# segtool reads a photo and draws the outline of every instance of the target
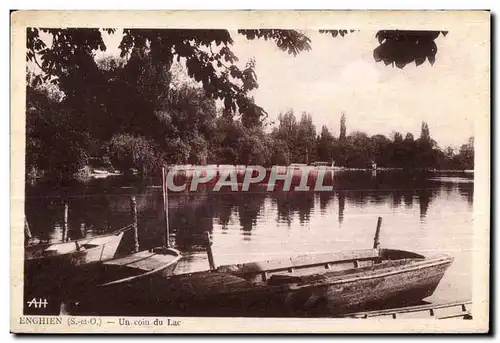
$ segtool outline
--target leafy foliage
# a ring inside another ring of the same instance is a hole
[[[441,34],[445,37],[449,31],[428,31],[406,30],[379,30],[375,36],[378,40],[379,46],[374,49],[373,54],[375,61],[379,62],[382,61],[386,65],[395,65],[399,68],[403,68],[408,64],[414,62],[418,66],[423,64],[427,59],[432,66],[434,64],[437,51],[437,46],[434,40]],[[334,38],[339,37],[343,37],[349,33],[355,32],[357,30],[348,30],[342,29],[340,30],[320,30],[320,33],[329,34]]]
[[[378,167],[400,168],[408,170],[429,169],[474,169],[473,152],[473,139],[470,139],[468,144],[462,146],[459,153],[455,154],[452,148],[442,151],[431,137],[428,123],[422,122],[421,138],[415,140],[412,133],[407,133],[404,138],[400,132],[394,132],[392,140],[383,135],[378,134],[370,137],[362,132],[354,132],[341,139],[340,135],[338,139],[333,138],[333,142],[327,145],[331,147],[332,157],[336,165],[351,168],[371,168],[374,161]],[[324,149],[325,141],[332,141],[331,137],[325,140],[320,137],[330,137],[328,129],[323,128],[322,133],[318,139],[318,149]],[[341,116],[340,127],[345,127],[346,123],[345,116]],[[322,153],[322,160],[329,162],[326,155]]]
[[[115,165],[122,169],[135,168],[139,170],[144,174],[159,168],[158,162],[159,162],[157,149],[153,142],[144,137],[127,134],[116,134],[111,139],[109,143],[108,149],[111,161]]]
[[[78,28],[58,29],[44,28],[40,29],[34,28],[27,28],[27,61],[33,61],[46,73],[45,80],[51,77],[60,78],[67,74],[73,65],[81,65],[85,63],[93,63],[92,55],[95,50],[105,51],[106,47],[103,42],[101,30],[97,29],[82,29]],[[50,35],[52,39],[51,47],[48,47],[40,37],[40,31]],[[108,32],[114,32],[114,29],[104,29]],[[41,64],[37,59],[38,54],[40,56]]]
[[[316,160],[316,128],[312,121],[312,117],[310,113],[303,112],[299,123],[297,129],[297,140],[296,145],[299,149],[298,148],[296,159],[301,162],[308,164],[312,161]]]
[[[340,37],[343,37],[349,33],[355,32],[357,30],[348,30],[342,29],[338,30],[338,29],[336,30],[320,30],[320,33],[329,34],[334,38],[338,37],[340,34]]]
[[[255,71],[255,61],[251,60],[242,68],[232,50],[233,40],[228,30],[162,29],[125,29],[119,46],[121,57],[96,58],[96,52],[106,50],[102,32],[114,33],[116,29],[78,28],[55,29],[49,28],[28,28],[26,60],[40,67],[42,74],[28,74],[27,97],[27,173],[45,172],[56,178],[68,178],[96,159],[123,169],[136,168],[147,174],[165,161],[169,163],[278,164],[297,162],[308,163],[318,160],[333,160],[342,166],[364,166],[374,160],[381,165],[398,166],[410,155],[416,165],[428,166],[454,159],[456,166],[470,166],[474,161],[470,143],[462,147],[458,155],[440,154],[427,128],[422,127],[422,137],[416,141],[409,136],[404,140],[401,134],[392,141],[381,135],[370,137],[358,132],[347,135],[345,115],[341,119],[340,138],[336,139],[324,126],[318,138],[310,114],[303,113],[299,122],[292,111],[279,116],[279,126],[270,134],[264,133],[263,122],[267,114],[249,94],[258,87]],[[413,60],[419,65],[427,59],[433,64],[437,49],[434,42],[440,32],[422,31],[378,31],[379,46],[374,52],[375,60],[402,67]],[[311,40],[304,34],[294,30],[264,29],[244,29],[237,32],[250,40],[262,39],[274,42],[279,49],[294,56],[311,48]],[[196,84],[172,83],[172,65],[181,61],[185,64],[187,74]],[[321,30],[333,37],[343,37],[354,30]],[[224,105],[223,112],[217,112],[216,100]]]
[[[278,141],[282,142],[286,145],[286,149],[282,149],[283,153],[286,153],[287,158],[283,157],[284,160],[288,159],[294,163],[308,163],[315,160],[316,148],[316,129],[312,121],[311,115],[307,113],[302,113],[301,119],[298,123],[292,110],[278,116],[279,124],[278,128],[273,133],[273,138]]]
[[[317,153],[317,159],[320,161],[333,161],[333,152],[336,144],[334,136],[330,132],[327,127],[323,125],[320,134],[317,139],[317,147],[316,145]]]
[[[244,35],[247,39],[252,40],[256,38],[262,38],[266,40],[274,40],[278,48],[289,53],[295,56],[302,51],[307,51],[311,50],[310,44],[311,40],[305,35],[297,31],[293,30],[271,29],[255,29],[251,30],[238,30],[238,33]]]
[[[375,35],[380,45],[375,49],[373,55],[376,62],[382,61],[387,65],[391,64],[401,68],[412,62],[419,66],[428,60],[431,65],[434,64],[437,51],[435,40],[440,34],[447,35],[447,31],[415,31],[393,30],[381,30]]]
[[[251,60],[243,69],[237,66],[238,58],[231,50],[233,40],[228,30],[170,29],[124,29],[122,39],[119,46],[122,58],[129,57],[131,63],[137,54],[148,52],[154,69],[163,68],[168,71],[174,60],[185,59],[188,75],[202,84],[207,96],[223,101],[227,113],[239,112],[245,117],[249,117],[251,122],[255,122],[266,115],[265,110],[249,99],[248,92],[258,87],[255,71],[255,63]],[[66,77],[73,81],[77,78],[90,79],[97,68],[93,57],[95,51],[106,51],[101,32],[115,33],[115,29],[77,28],[58,29],[44,28],[27,28],[27,60],[36,63],[45,73],[40,79],[63,83]],[[413,61],[419,66],[427,59],[434,64],[437,48],[434,41],[441,32],[444,36],[448,32],[432,31],[416,31],[382,30],[375,35],[381,45],[374,50],[374,60],[401,67]],[[311,49],[310,40],[306,35],[294,30],[272,29],[242,29],[237,32],[250,40],[259,39],[274,41],[278,48],[294,55]],[[320,30],[321,33],[329,34],[333,37],[344,37],[349,30]],[[40,36],[41,33],[49,35],[52,41],[50,48]],[[66,85],[65,90],[72,89],[71,85]]]
[[[340,134],[339,139],[341,140],[345,140],[346,138],[346,118],[344,113],[342,113],[340,124]]]
[[[34,78],[29,78],[27,86],[26,141],[26,172],[37,174],[43,171],[50,171],[53,178],[60,179],[66,178],[75,173],[87,163],[88,155],[88,148],[91,143],[91,138],[88,132],[79,130],[73,124],[76,114],[65,110],[60,101],[60,94],[49,87],[35,86]]]
[[[228,30],[171,29],[167,30],[153,29],[125,29],[119,46],[122,58],[128,57],[131,65],[137,55],[148,53],[154,68],[164,68],[168,71],[175,58],[179,61],[184,58],[189,76],[202,83],[206,96],[223,101],[227,112],[232,113],[239,112],[244,117],[248,117],[250,123],[256,122],[266,115],[265,110],[249,99],[248,92],[258,87],[255,72],[255,63],[251,60],[243,69],[237,66],[238,59],[230,49],[233,41]],[[95,50],[105,51],[105,47],[100,29],[69,29],[29,28],[27,34],[27,60],[34,62],[45,72],[44,81],[51,80],[56,83],[62,83],[76,70],[86,70],[85,74],[76,73],[85,80],[89,71],[91,75],[96,68],[93,57]],[[295,55],[301,51],[310,49],[309,38],[293,30],[240,30],[239,33],[250,39],[261,38],[274,41],[280,49]],[[52,36],[52,43],[49,48],[40,37],[40,32]],[[61,86],[69,91],[70,87]],[[107,33],[115,30],[106,29]]]

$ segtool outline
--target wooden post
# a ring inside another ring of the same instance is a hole
[[[164,210],[165,230],[164,245],[168,248],[170,247],[169,230],[169,225],[168,204],[168,188],[166,180],[166,168],[162,166],[162,184],[163,196]]]
[[[136,200],[135,196],[131,196],[130,199],[130,203],[132,219],[133,230],[134,238],[134,253],[138,252],[139,251],[138,230],[137,209]]]
[[[31,233],[28,222],[26,216],[24,218],[24,227],[25,241],[29,241],[32,237],[32,233]]]
[[[380,231],[382,220],[382,218],[380,217],[378,217],[377,225],[374,239],[374,243],[373,247],[374,249],[378,249],[380,246]]]
[[[213,243],[210,237],[209,232],[205,232],[204,234],[206,239],[207,247],[207,254],[209,262],[209,265],[211,270],[215,270],[215,266],[212,249],[212,245]]]
[[[69,240],[68,235],[68,216],[69,208],[68,201],[65,197],[64,202],[64,209],[63,228],[62,239],[63,241],[67,241]]]

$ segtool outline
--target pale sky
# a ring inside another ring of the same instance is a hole
[[[450,145],[459,146],[473,134],[474,99],[471,95],[469,80],[474,72],[475,66],[471,57],[461,49],[461,45],[472,46],[451,33],[436,40],[438,51],[434,67],[427,63],[417,67],[413,64],[400,69],[373,60],[373,49],[378,45],[374,32],[363,31],[350,34],[340,39],[314,32],[307,33],[311,39],[312,50],[293,57],[274,47],[271,42],[237,40],[234,51],[241,58],[255,56],[259,90],[255,92],[256,101],[268,111],[270,118],[276,118],[278,112],[293,108],[296,113],[307,111],[311,113],[318,132],[324,124],[335,134],[339,134],[340,116],[343,111],[346,115],[348,132],[363,131],[371,135],[379,133],[389,136],[393,130],[412,133],[418,138],[422,120],[429,124],[431,134],[440,146]]]
[[[346,114],[348,132],[363,131],[370,135],[380,133],[390,137],[393,131],[399,131],[404,135],[409,131],[418,139],[422,120],[429,124],[431,135],[441,147],[451,145],[456,148],[467,141],[468,137],[474,134],[473,115],[480,108],[474,96],[473,84],[479,57],[474,54],[474,41],[459,32],[455,36],[453,30],[446,37],[440,36],[436,41],[438,50],[434,67],[427,62],[417,68],[413,62],[402,69],[386,65],[373,59],[373,49],[378,45],[375,36],[376,31],[364,31],[350,33],[344,37],[333,38],[314,31],[305,32],[311,39],[312,51],[299,53],[296,57],[280,50],[270,41],[258,40],[248,41],[241,35],[233,34],[235,42],[232,50],[239,58],[239,63],[242,67],[250,58],[255,57],[257,79],[259,87],[253,94],[257,103],[269,113],[269,120],[276,120],[278,113],[293,109],[299,119],[302,111],[310,112],[318,132],[325,124],[334,135],[338,135],[341,112]],[[106,54],[115,53],[122,34],[118,31],[113,36],[104,38],[109,49]]]

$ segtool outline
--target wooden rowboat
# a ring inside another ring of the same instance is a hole
[[[97,236],[84,238],[68,242],[29,245],[25,247],[25,274],[30,275],[34,273],[46,272],[48,269],[57,270],[65,269],[89,263],[96,262],[113,258],[125,233],[130,227],[126,227],[111,233]]]
[[[129,226],[108,234],[85,238],[69,242],[29,245],[25,247],[24,274],[24,299],[45,298],[50,305],[42,311],[37,308],[30,307],[25,304],[24,314],[59,314],[59,306],[62,295],[72,281],[75,270],[78,266],[86,265],[113,258],[119,246],[124,234],[130,228]]]
[[[379,218],[373,249],[298,256],[288,258],[215,267],[210,247],[208,253],[211,270],[152,279],[147,287],[134,287],[132,292],[117,292],[112,289],[102,289],[93,305],[97,315],[102,313],[97,307],[105,299],[109,302],[105,306],[106,314],[125,315],[183,315],[206,316],[271,316],[275,317],[294,316],[340,316],[346,313],[372,310],[394,306],[408,306],[416,304],[433,293],[453,260],[452,256],[444,255],[428,257],[409,251],[379,248],[379,235],[381,218]],[[124,310],[119,304],[127,304],[128,309]]]
[[[411,252],[388,249],[369,249],[341,253],[319,254],[283,259],[223,266],[212,270],[152,279],[146,284],[118,292],[114,289],[100,289],[94,293],[96,301],[92,305],[95,314],[125,314],[217,316],[339,316],[346,313],[392,306],[407,306],[418,303],[432,294],[452,261],[451,257],[445,255],[428,258]],[[127,304],[127,310],[121,305]]]
[[[248,316],[334,316],[358,310],[375,309],[391,305],[406,306],[417,303],[432,294],[452,261],[451,257],[445,255],[429,258],[411,252],[387,249],[372,249],[366,250],[345,252],[250,263],[220,267],[213,271],[171,276],[153,289],[148,289],[149,297],[154,297],[156,302],[170,305],[174,314],[230,316],[239,315]]]
[[[182,304],[180,311],[189,312],[193,310],[195,315],[212,314],[219,315],[298,316],[336,316],[344,313],[395,306],[408,306],[418,303],[433,293],[453,260],[452,256],[444,255],[428,257],[409,251],[390,249],[381,249],[379,239],[382,218],[378,217],[373,249],[299,256],[289,258],[222,266],[215,269],[211,261],[211,271],[173,276],[164,281],[160,288],[166,303],[177,305]],[[209,243],[208,244],[209,261],[213,259]]]
[[[366,250],[311,256],[219,267],[216,272],[229,273],[255,285],[256,293],[268,296],[275,300],[286,312],[307,315],[318,315],[326,313],[331,315],[369,308],[373,309],[390,305],[405,306],[417,303],[432,294],[442,278],[446,270],[453,261],[452,257],[444,255],[427,258],[421,255],[406,251],[389,249],[371,249]],[[238,290],[232,289],[228,295],[238,297]],[[248,305],[249,299],[242,300]]]
[[[121,257],[107,260],[97,264],[88,265],[80,268],[79,273],[82,277],[81,283],[76,281],[74,283],[91,285],[101,289],[105,288],[116,289],[123,286],[128,288],[137,287],[146,287],[150,279],[157,278],[163,278],[172,275],[182,255],[177,249],[162,247],[142,251]]]
[[[71,289],[67,296],[67,302],[74,313],[104,314],[110,306],[116,308],[116,301],[125,306],[129,304],[139,304],[144,300],[137,296],[149,290],[161,280],[173,274],[178,262],[181,258],[181,254],[177,249],[162,247],[158,247],[153,249],[147,250],[94,264],[82,266],[73,278]]]
[[[180,252],[176,249],[163,247],[156,248],[140,252],[127,256],[103,262],[102,265],[107,269],[114,268],[119,268],[121,272],[126,268],[125,277],[117,279],[109,276],[114,273],[106,273],[106,279],[102,279],[98,285],[101,288],[108,288],[116,287],[120,285],[127,285],[128,288],[134,285],[143,286],[140,285],[151,278],[172,276],[178,262],[182,257]]]

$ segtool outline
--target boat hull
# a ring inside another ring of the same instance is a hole
[[[453,259],[447,256],[430,259],[420,258],[416,259],[406,258],[365,267],[337,270],[320,274],[302,275],[296,279],[276,281],[271,276],[267,282],[255,281],[260,272],[256,272],[243,278],[242,274],[225,272],[211,271],[172,276],[167,278],[154,278],[140,284],[123,285],[118,288],[103,289],[89,308],[95,311],[86,313],[116,315],[167,315],[192,316],[286,317],[303,316],[318,317],[333,317],[356,311],[371,310],[393,306],[408,306],[416,304],[433,293]],[[412,253],[401,252],[410,257]],[[101,299],[107,299],[105,304]]]
[[[44,245],[40,247],[29,247],[26,249],[40,250],[27,252],[32,255],[25,260],[25,274],[29,275],[35,272],[47,271],[47,269],[58,270],[113,258],[121,242],[124,232],[118,233],[100,237],[83,239],[73,242],[54,244],[48,246]],[[59,245],[67,245],[69,249],[73,249],[66,253],[49,256],[43,256],[41,250],[47,249],[47,247],[55,247],[56,251]],[[41,255],[34,258],[33,255]]]
[[[181,294],[177,301],[170,299],[166,303],[177,305],[175,309],[177,315],[252,316],[288,317],[299,316],[322,317],[326,316],[333,317],[347,313],[361,310],[386,308],[392,306],[408,306],[416,304],[433,293],[451,262],[451,258],[447,257],[441,259],[416,263],[410,267],[406,266],[388,273],[376,271],[370,275],[351,275],[349,279],[307,285],[287,284],[283,285],[258,287],[238,286],[233,289],[221,287],[221,291],[217,292],[215,283],[214,289],[206,291],[198,290],[202,294],[198,296],[194,293],[189,295]],[[167,291],[164,287],[165,295],[174,293],[171,289]],[[181,287],[180,283],[169,286],[174,287]]]
[[[35,299],[46,299],[49,305],[42,309],[31,306],[25,301],[24,314],[58,314],[60,311],[60,304],[68,285],[71,284],[76,267],[101,261],[112,258],[115,254],[125,233],[122,231],[107,235],[70,242],[32,246],[26,247],[26,256],[28,257],[24,262],[24,298],[28,301]],[[57,251],[63,247],[69,252],[44,257],[42,252],[52,247]]]
[[[134,309],[148,304],[154,289],[158,290],[157,286],[162,284],[165,279],[173,274],[181,255],[179,251],[169,248],[159,248],[148,251],[144,251],[96,264],[84,266],[74,280],[72,290],[68,297],[68,302],[71,312],[75,314],[100,315],[113,315],[135,314]]]
[[[433,261],[426,261],[407,268],[403,268],[387,273],[376,273],[358,278],[354,277],[349,281],[336,282],[323,286],[312,286],[289,292],[285,297],[285,306],[295,312],[312,315],[324,313],[328,313],[333,315],[368,309],[376,309],[391,306],[408,306],[417,304],[423,299],[432,295],[453,259],[447,257]]]

